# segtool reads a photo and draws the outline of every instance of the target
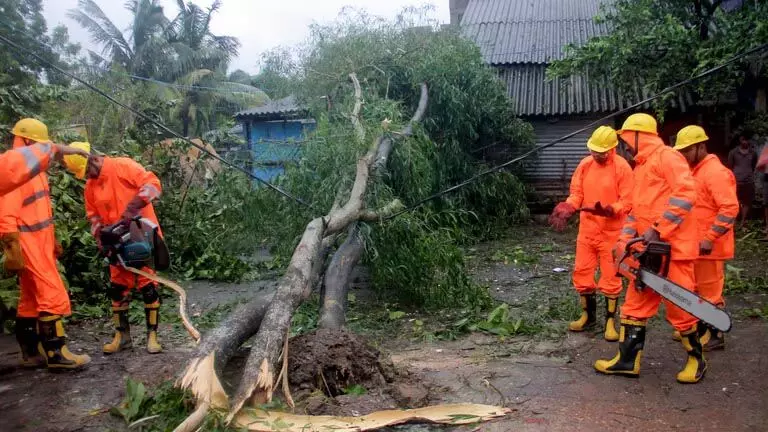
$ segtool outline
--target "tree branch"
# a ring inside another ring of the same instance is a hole
[[[365,140],[365,130],[360,121],[360,113],[362,106],[362,92],[359,81],[355,73],[348,74],[353,83],[354,87],[354,94],[355,102],[353,110],[350,116],[350,118],[357,135],[357,139],[361,142]]]

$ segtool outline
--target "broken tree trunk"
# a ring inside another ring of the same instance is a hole
[[[346,324],[346,304],[352,273],[362,257],[365,247],[364,237],[360,235],[359,222],[356,222],[350,230],[346,240],[336,252],[331,260],[325,273],[324,286],[324,294],[321,304],[320,316],[318,324],[319,328],[340,329]],[[372,171],[375,176],[379,177],[384,174],[388,160],[394,147],[394,140],[389,137],[380,137]],[[425,84],[422,85],[420,101],[416,111],[409,123],[397,136],[406,137],[413,135],[413,126],[421,121],[426,111],[428,100],[428,93]]]
[[[180,387],[192,390],[197,398],[197,409],[176,431],[192,431],[202,422],[209,408],[226,408],[227,397],[216,375],[217,365],[224,364],[239,346],[257,330],[239,387],[229,405],[230,412],[227,421],[231,421],[248,400],[258,403],[270,401],[276,384],[276,365],[289,330],[292,316],[297,307],[308,297],[323,268],[319,260],[323,260],[333,237],[359,220],[374,221],[381,217],[378,213],[364,209],[365,197],[371,170],[379,154],[379,149],[384,140],[377,138],[368,153],[358,160],[355,180],[347,202],[342,206],[334,205],[327,216],[313,219],[307,226],[273,298],[264,309],[253,300],[237,311],[249,309],[253,315],[226,320],[219,327],[204,338],[198,353],[188,365],[179,382]],[[355,110],[359,113],[360,99],[359,83],[353,73],[350,77],[355,85]],[[427,87],[423,83],[421,99],[425,107]],[[227,334],[231,330],[224,326],[229,322],[236,331],[237,337]],[[384,211],[398,207],[399,201],[387,206]]]

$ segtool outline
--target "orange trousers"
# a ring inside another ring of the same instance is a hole
[[[708,260],[700,259],[695,262],[694,267],[697,293],[702,297],[720,308],[724,308],[725,304],[723,296],[723,291],[725,279],[725,262],[721,260]]]
[[[25,268],[19,274],[20,296],[17,308],[17,316],[21,318],[38,318],[41,312],[65,316],[71,315],[71,306],[69,296],[60,276],[54,254],[55,237],[53,227],[41,231],[20,233],[21,247],[25,262]]]
[[[156,285],[154,281],[130,272],[119,266],[110,266],[110,272],[112,288],[115,292],[111,294],[113,307],[118,307],[125,304],[132,290],[139,290],[149,285]],[[146,273],[157,274],[154,270],[148,267],[140,269]]]
[[[619,295],[622,289],[621,279],[615,275],[612,251],[616,239],[611,236],[612,241],[601,240],[580,236],[577,240],[575,263],[573,274],[573,284],[579,294],[587,294],[594,293],[596,288],[606,296],[615,297]],[[597,268],[601,269],[599,280],[595,282]]]
[[[646,287],[641,291],[636,289],[633,282],[627,290],[625,301],[621,306],[622,319],[646,320],[656,315],[661,301],[665,303],[667,320],[677,331],[687,331],[697,323],[698,319],[671,303],[665,300],[653,290]],[[693,259],[683,261],[671,261],[667,278],[688,290],[694,291],[696,284]]]

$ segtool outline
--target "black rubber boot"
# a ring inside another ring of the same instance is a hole
[[[580,304],[582,309],[582,313],[579,319],[570,323],[569,324],[569,330],[575,332],[581,332],[595,325],[596,321],[596,296],[593,292],[592,294],[584,294],[580,295]]]
[[[155,285],[148,285],[141,289],[145,305],[145,313],[147,329],[147,353],[154,354],[162,352],[162,346],[159,344],[157,332],[159,323],[159,310],[161,303],[160,298]]]
[[[705,323],[700,321],[698,324],[698,331],[701,343],[705,352],[717,350],[725,350],[725,337],[724,333],[711,327]]]
[[[38,321],[38,333],[41,340],[41,347],[46,358],[47,364],[49,370],[58,369],[79,369],[83,367],[91,361],[89,355],[77,355],[72,353],[68,348],[66,344],[66,337],[61,317],[60,315],[46,314],[42,314]]]
[[[606,360],[602,359],[595,362],[594,367],[597,371],[606,374],[615,374],[633,377],[639,376],[642,355],[646,332],[646,322],[624,319],[622,318],[619,341],[619,351],[612,359]]]
[[[113,321],[115,325],[115,333],[113,341],[103,346],[103,354],[113,354],[132,347],[132,340],[130,331],[129,312],[129,306],[122,306],[118,307],[113,307]]]
[[[28,368],[38,368],[47,366],[45,357],[41,355],[39,347],[40,341],[37,332],[37,318],[24,318],[16,317],[15,329],[16,338],[20,347],[21,357],[21,366]]]
[[[615,329],[617,308],[618,304],[618,297],[613,297],[605,296],[605,324],[604,337],[606,341],[614,342],[619,340],[619,335]]]
[[[688,355],[686,363],[681,371],[677,375],[677,381],[681,383],[698,383],[704,376],[707,369],[707,364],[703,354],[703,348],[700,341],[699,331],[696,325],[690,329],[681,333],[683,347],[686,351]]]

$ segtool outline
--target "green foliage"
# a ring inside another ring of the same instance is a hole
[[[359,396],[364,395],[367,393],[367,389],[360,385],[356,384],[348,387],[343,390],[344,394],[351,395]]]
[[[120,404],[111,410],[112,413],[121,417],[128,423],[137,418],[143,404],[147,403],[147,398],[146,389],[142,383],[135,381],[129,377],[126,380],[126,395]]]
[[[734,10],[725,11],[720,1],[698,0],[617,0],[608,7],[604,7],[598,20],[613,29],[609,35],[595,38],[582,47],[569,47],[566,58],[552,63],[548,71],[550,77],[564,77],[581,74],[588,70],[591,77],[598,79],[606,77],[625,94],[634,94],[634,86],[642,85],[647,92],[654,93],[722,63],[736,54],[768,41],[768,3],[761,1],[746,1]],[[744,87],[751,87],[759,77],[765,76],[765,69],[757,54],[744,59],[715,74],[701,80],[693,87],[687,88],[702,99],[716,100]],[[674,97],[673,93],[655,102],[657,110],[663,111]]]

